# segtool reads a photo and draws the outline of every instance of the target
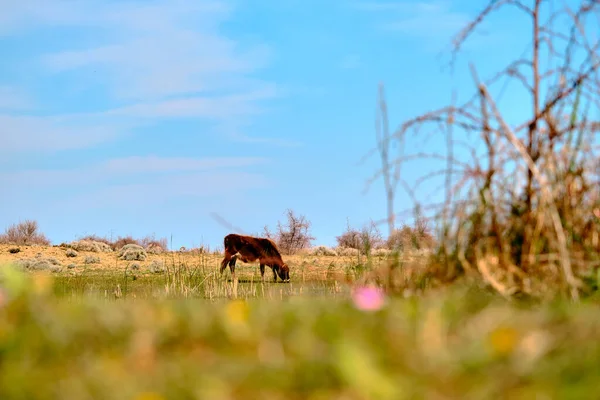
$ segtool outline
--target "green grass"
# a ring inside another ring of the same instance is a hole
[[[269,299],[296,296],[331,296],[349,293],[349,288],[334,280],[312,276],[287,283],[279,281],[273,282],[270,274],[265,273],[265,280],[261,281],[259,273],[255,270],[249,269],[236,272],[237,284],[227,270],[222,276],[213,268],[212,270],[201,266],[185,267],[180,264],[177,268],[167,269],[162,273],[151,273],[140,271],[126,271],[122,273],[107,271],[85,271],[74,274],[55,274],[53,281],[53,293],[57,298],[70,299],[92,298],[109,300],[117,298],[130,299],[191,298],[214,300],[225,298],[234,298],[243,299],[256,298]]]
[[[591,300],[576,304],[560,302],[537,304],[509,303],[488,290],[461,283],[414,298],[388,298],[385,307],[372,313],[355,308],[347,288],[325,296],[308,291],[284,296],[248,296],[244,299],[195,297],[142,295],[164,287],[166,278],[158,275],[130,282],[127,297],[96,296],[124,278],[104,275],[71,278],[48,275],[33,275],[2,266],[0,289],[0,399],[279,399],[327,399],[500,398],[523,399],[540,398],[599,398],[600,332],[599,305]],[[64,295],[67,287],[83,289],[82,296]],[[264,284],[270,289],[291,288],[295,284]]]

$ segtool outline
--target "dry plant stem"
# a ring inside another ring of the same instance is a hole
[[[476,263],[479,271],[485,280],[499,293],[506,298],[510,298],[511,292],[506,286],[501,283],[493,276],[488,267],[488,262],[482,255],[480,250],[476,248],[477,259]]]
[[[480,84],[479,88],[492,110],[496,119],[500,123],[503,132],[506,137],[519,152],[527,164],[533,176],[538,182],[543,193],[543,198],[546,202],[549,208],[553,225],[557,236],[559,252],[561,259],[561,265],[565,278],[571,289],[571,294],[574,298],[578,298],[578,293],[577,289],[582,286],[581,281],[574,276],[567,248],[565,235],[555,203],[553,195],[544,176],[540,172],[538,168],[522,144],[505,121],[496,106],[485,85]]]
[[[382,172],[385,187],[387,204],[387,216],[389,232],[390,236],[393,233],[395,222],[393,206],[396,182],[392,182],[390,175],[389,154],[389,146],[390,142],[389,127],[387,111],[387,105],[384,96],[383,85],[380,83],[379,92],[379,102],[380,114],[377,120],[376,129],[377,141],[382,163]],[[398,164],[396,171],[398,171],[400,167]]]

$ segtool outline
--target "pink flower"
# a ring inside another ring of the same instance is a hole
[[[366,311],[374,311],[382,308],[385,303],[385,296],[382,290],[378,288],[374,287],[359,287],[354,290],[352,294],[353,302],[357,308]]]

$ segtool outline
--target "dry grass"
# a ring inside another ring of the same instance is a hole
[[[390,208],[387,220],[392,233],[397,215],[393,210],[394,191],[399,183],[420,207],[418,195],[423,182],[432,183],[444,191],[445,201],[441,204],[427,204],[423,208],[438,225],[439,246],[436,256],[429,261],[428,274],[441,281],[452,281],[464,275],[477,276],[504,296],[523,295],[539,297],[568,296],[574,299],[595,289],[594,279],[600,260],[600,242],[598,238],[600,199],[600,147],[597,139],[600,123],[596,120],[600,107],[600,45],[596,33],[600,28],[600,2],[581,2],[573,9],[541,0],[530,1],[490,1],[481,13],[454,38],[453,60],[470,36],[492,13],[498,13],[509,7],[516,7],[528,17],[532,34],[525,52],[486,81],[479,78],[475,64],[470,66],[476,93],[464,103],[451,105],[405,120],[393,134],[388,131],[387,108],[383,95],[380,104],[382,119],[378,133],[378,143],[383,166],[372,179],[383,177]],[[530,99],[531,115],[521,121],[508,121],[505,110],[498,106],[497,85],[510,83],[517,96]],[[445,153],[422,152],[404,154],[408,141],[427,140],[429,132],[442,138],[446,146]],[[403,165],[417,160],[426,160],[434,168],[410,185],[401,173]],[[399,154],[391,154],[391,148],[398,149]]]

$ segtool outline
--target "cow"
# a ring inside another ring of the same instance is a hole
[[[265,265],[272,269],[275,283],[278,275],[284,283],[290,281],[288,265],[284,262],[274,242],[266,238],[260,238],[235,234],[229,234],[224,237],[225,254],[221,263],[220,272],[222,274],[228,263],[233,277],[235,274],[235,264],[238,259],[245,263],[251,263],[258,260],[260,264],[261,279],[264,280]]]

